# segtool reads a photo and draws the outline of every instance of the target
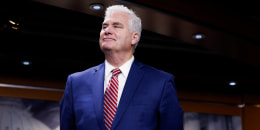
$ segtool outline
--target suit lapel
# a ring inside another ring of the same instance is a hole
[[[136,90],[137,89],[142,78],[144,73],[141,69],[141,67],[144,65],[139,62],[135,60],[131,68],[122,94],[119,105],[117,109],[116,116],[114,119],[112,126],[113,129],[118,123],[119,123],[120,119],[123,115],[128,106],[131,101],[132,97],[133,97]]]
[[[103,110],[104,94],[104,77],[105,67],[104,63],[94,68],[94,73],[92,79],[93,77],[92,81],[96,84],[93,84],[92,93],[94,95],[92,95],[97,119],[98,122],[101,130],[105,130],[104,117]]]

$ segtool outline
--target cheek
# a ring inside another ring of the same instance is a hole
[[[126,37],[121,37],[120,43],[118,43],[121,48],[127,49],[131,48],[131,37],[130,39],[127,35]]]
[[[101,39],[104,35],[104,31],[101,30],[100,33],[100,37]]]
[[[99,38],[99,39],[100,44],[103,40],[102,40],[105,34],[103,30],[102,32],[101,30]]]
[[[101,44],[103,44],[103,40],[102,39],[104,35],[104,32],[103,34],[101,30],[99,40],[99,45],[101,49],[103,45]]]

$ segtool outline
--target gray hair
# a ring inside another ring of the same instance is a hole
[[[139,38],[136,45],[136,47],[141,37],[142,26],[141,19],[136,15],[134,11],[130,9],[123,5],[111,5],[113,6],[108,7],[105,12],[105,17],[116,11],[121,12],[122,12],[126,13],[130,15],[129,24],[129,28],[131,33],[137,32],[139,34]]]

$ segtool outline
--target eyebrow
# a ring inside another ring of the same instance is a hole
[[[123,27],[123,24],[119,22],[113,22],[112,25],[122,25]],[[105,22],[102,24],[102,26],[107,25],[109,24]]]
[[[111,25],[123,25],[123,24],[119,22],[115,22]]]

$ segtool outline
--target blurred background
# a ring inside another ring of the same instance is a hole
[[[159,69],[172,73],[175,77],[176,87],[181,104],[186,112],[197,112],[237,116],[241,117],[242,128],[248,130],[257,129],[260,113],[259,109],[260,95],[257,90],[260,85],[259,75],[260,69],[260,43],[259,34],[260,24],[259,9],[254,1],[250,0],[246,2],[215,0],[210,1],[202,0],[193,1],[189,0],[162,0],[158,1],[153,0],[43,0],[2,0],[0,6],[0,37],[1,41],[0,62],[0,96],[29,98],[36,99],[43,99],[60,101],[68,75],[102,63],[105,59],[99,48],[98,41],[105,8],[110,5],[117,4],[123,4],[133,9],[142,19],[143,28],[141,40],[135,54],[136,59]]]

